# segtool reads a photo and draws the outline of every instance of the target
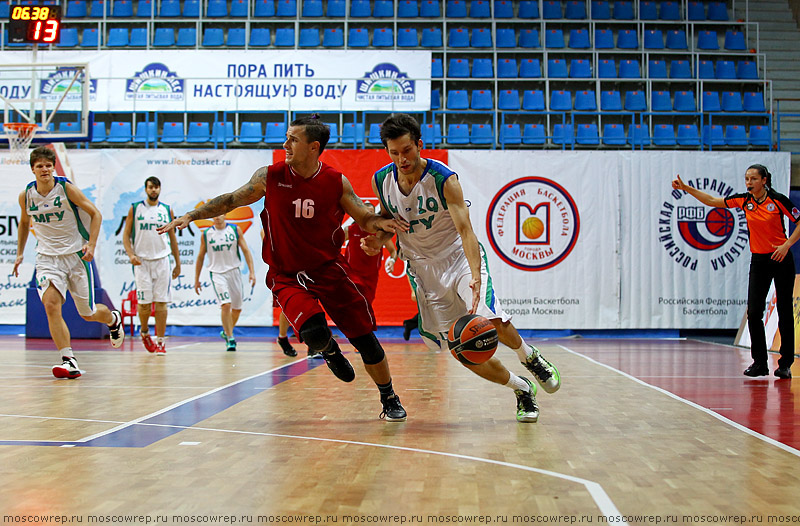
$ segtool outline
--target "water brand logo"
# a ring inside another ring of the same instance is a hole
[[[490,243],[496,254],[508,264],[521,270],[540,271],[556,266],[566,258],[575,246],[579,236],[580,220],[578,209],[574,200],[567,190],[552,180],[536,176],[518,179],[506,185],[494,196],[487,213],[487,227]]]
[[[356,92],[356,101],[371,102],[379,101],[384,102],[413,102],[416,97],[416,85],[414,80],[410,80],[407,74],[400,71],[396,65],[389,63],[382,63],[375,66],[372,71],[365,73],[363,78],[357,81]]]
[[[180,78],[165,65],[161,63],[151,63],[144,67],[142,71],[138,72],[131,78],[126,81],[126,87],[125,96],[126,100],[171,101],[184,101],[184,79]]]
[[[41,98],[49,101],[59,101],[65,93],[64,101],[69,102],[81,101],[85,82],[85,74],[74,67],[60,67],[46,77],[40,80],[40,94]],[[88,86],[89,92],[89,99],[93,101],[96,100],[97,88],[97,79],[90,79]]]

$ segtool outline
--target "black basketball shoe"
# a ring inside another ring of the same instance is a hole
[[[382,397],[381,401],[383,406],[383,410],[378,418],[384,419],[388,422],[394,422],[405,421],[407,417],[407,414],[400,401],[398,395],[394,394],[385,398]]]
[[[334,340],[330,350],[321,352],[322,356],[331,372],[339,379],[345,382],[349,382],[353,381],[355,377],[355,373],[353,368],[349,361],[344,357],[335,341]]]

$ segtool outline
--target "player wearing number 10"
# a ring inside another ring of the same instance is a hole
[[[161,228],[160,232],[187,227],[193,220],[216,216],[265,198],[261,216],[265,233],[262,256],[268,265],[267,284],[287,318],[312,351],[320,351],[329,368],[338,379],[351,382],[356,374],[334,339],[325,319],[325,311],[360,354],[366,370],[379,389],[383,410],[381,414],[388,421],[406,420],[406,413],[393,389],[387,357],[373,332],[376,326],[374,313],[361,288],[351,277],[351,270],[340,251],[344,237],[341,225],[345,213],[349,214],[361,228],[369,232],[384,231],[392,234],[408,228],[402,221],[383,218],[370,211],[355,193],[349,181],[342,173],[318,160],[330,137],[330,131],[317,114],[291,122],[284,145],[286,161],[257,169],[248,183],[233,192],[219,196]]]

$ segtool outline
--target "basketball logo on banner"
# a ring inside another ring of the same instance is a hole
[[[580,218],[574,199],[564,188],[554,181],[540,177],[527,177],[513,181],[505,186],[494,196],[487,214],[487,231],[490,243],[496,254],[508,264],[520,270],[539,271],[556,266],[566,258],[575,246],[580,228]]]
[[[693,200],[685,200],[687,193],[674,189],[671,193],[671,199],[663,202],[659,216],[658,225],[659,240],[669,256],[681,266],[694,271],[700,262],[708,262],[712,270],[717,271],[732,263],[743,253],[747,251],[748,236],[744,212],[739,209],[713,208],[700,204]],[[724,197],[732,193],[732,188],[722,181],[705,180],[702,190],[716,196]]]

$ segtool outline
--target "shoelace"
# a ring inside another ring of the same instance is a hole
[[[399,399],[396,395],[386,399],[383,403],[383,409],[379,416],[380,419],[384,419],[386,416],[388,411],[397,410],[401,408]]]
[[[521,393],[518,400],[518,409],[522,409],[526,412],[534,412],[538,410],[538,409],[529,393],[519,392],[517,393]]]
[[[542,359],[534,355],[527,359],[527,362],[538,377],[544,381],[548,380],[552,375],[544,363]]]

